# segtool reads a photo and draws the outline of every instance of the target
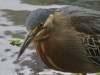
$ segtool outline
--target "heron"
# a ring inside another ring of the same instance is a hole
[[[39,56],[46,65],[52,69],[64,72],[81,73],[83,74],[81,75],[85,75],[88,73],[95,73],[100,72],[100,13],[99,11],[85,8],[76,6],[63,6],[65,7],[50,9],[44,9],[42,8],[32,11],[29,15],[26,21],[26,28],[28,32],[27,33],[25,40],[22,45],[19,52],[17,60],[20,56],[21,56],[30,43],[30,42],[34,42],[35,46],[36,49]]]

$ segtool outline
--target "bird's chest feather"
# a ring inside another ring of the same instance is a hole
[[[76,44],[78,43],[74,42],[71,41],[78,41],[74,39],[73,40],[69,39],[67,39],[67,45],[65,40],[65,42],[61,41],[63,40],[63,38],[59,40],[58,42],[59,38],[49,38],[45,40],[38,40],[36,41],[35,39],[35,46],[39,55],[46,65],[47,65],[52,68],[57,69],[55,70],[65,71],[72,72],[70,71],[75,72],[79,72],[77,71],[82,69],[78,68],[80,69],[75,70],[75,69],[77,65],[77,69],[80,63],[80,65],[83,65],[84,56],[82,55],[81,54],[82,51],[79,52],[79,51],[81,48],[81,46],[77,47],[77,46]],[[81,55],[83,58],[82,60],[80,57]],[[78,54],[80,56],[77,56],[77,52]],[[82,62],[77,62],[80,60]],[[68,42],[73,42],[71,43]],[[76,50],[79,49],[78,51]],[[75,43],[76,43],[75,45],[74,43]]]

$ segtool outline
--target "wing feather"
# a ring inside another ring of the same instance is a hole
[[[68,7],[64,7],[56,10],[58,11],[56,12],[61,12],[64,17],[68,19],[69,17],[70,21],[70,25],[72,25],[76,30],[78,32],[81,34],[81,38],[83,39],[83,43],[86,51],[87,53],[87,58],[94,63],[100,65],[100,12],[98,11],[93,10],[89,9],[87,9],[79,7],[71,6],[66,6]]]
[[[56,10],[56,12],[61,12],[64,17],[68,19],[69,18],[71,22],[70,21],[71,25],[73,25],[77,31],[82,32],[88,34],[92,34],[97,33],[95,34],[100,34],[100,11],[92,10],[93,9],[88,9],[80,7],[74,6],[65,6],[67,7],[63,7]]]

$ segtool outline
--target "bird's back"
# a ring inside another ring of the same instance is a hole
[[[91,63],[97,64],[95,65],[100,65],[100,12],[95,10],[87,9],[75,6],[67,6],[56,10],[57,12],[61,12],[64,17],[65,15],[65,18],[70,19],[70,26],[71,24],[80,35],[79,36],[81,39],[84,45],[85,50],[87,53],[87,55],[86,55],[89,60],[93,62]]]

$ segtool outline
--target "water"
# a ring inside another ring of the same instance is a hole
[[[25,26],[25,22],[26,18],[30,12],[38,8],[44,8],[61,7],[68,4],[73,5],[81,6],[94,9],[96,10],[100,10],[100,0],[88,0],[90,1],[84,0],[52,0],[20,0],[0,0],[0,75],[22,75],[20,74],[24,73],[24,75],[29,75],[31,72],[34,75],[40,74],[41,75],[70,75],[70,73],[67,73],[55,71],[51,69],[50,69],[46,66],[45,66],[36,53],[36,50],[31,46],[32,44],[28,47],[26,51],[22,56],[19,61],[16,61],[17,55],[20,47],[13,46],[9,44],[9,39],[18,38],[22,40],[24,39],[26,33]]]

